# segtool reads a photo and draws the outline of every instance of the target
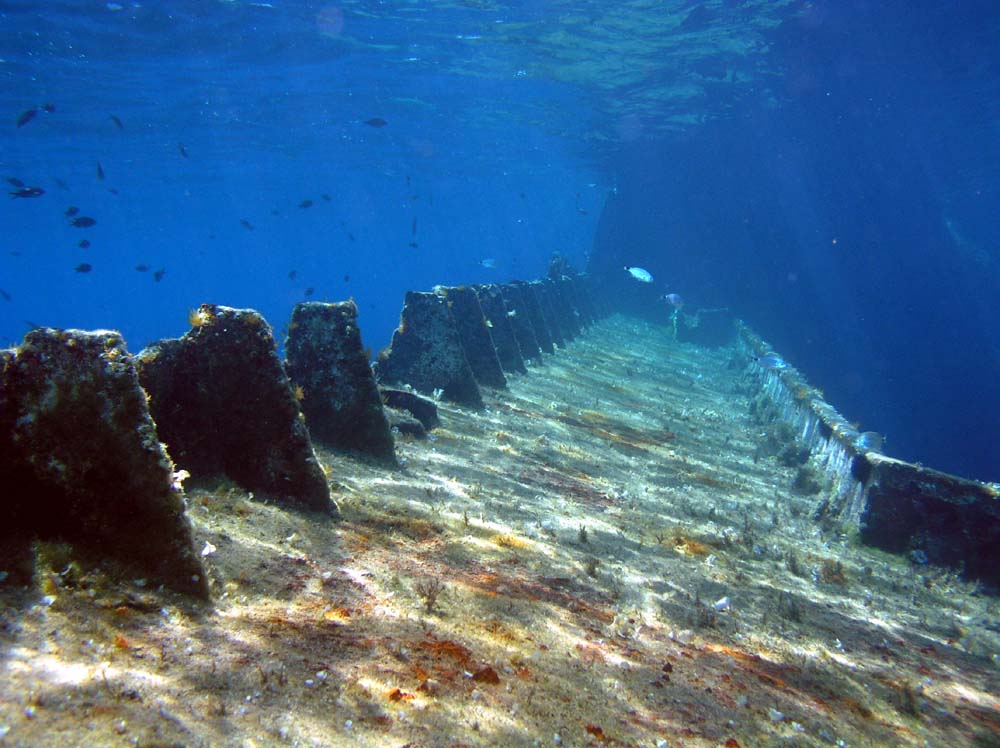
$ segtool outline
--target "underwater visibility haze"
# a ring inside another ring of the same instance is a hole
[[[612,745],[639,748],[939,747],[1000,745],[1000,332],[1000,3],[831,0],[0,0],[0,414],[0,746],[74,748],[248,746],[467,748]]]
[[[365,343],[377,350],[389,342],[406,289],[539,277],[555,252],[602,280],[635,314],[665,321],[672,309],[660,297],[676,292],[690,308],[723,307],[749,322],[850,418],[886,435],[886,453],[975,478],[993,481],[1000,473],[1000,334],[997,326],[1000,123],[1000,8],[989,2],[599,2],[412,1],[408,2],[29,2],[0,2],[0,173],[10,194],[0,206],[0,336],[13,345],[33,326],[121,329],[131,350],[187,330],[187,311],[204,302],[259,309],[279,332],[296,302],[355,298]],[[644,268],[654,281],[638,282],[624,267]]]

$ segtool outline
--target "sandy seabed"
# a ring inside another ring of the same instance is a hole
[[[188,509],[210,576],[214,603],[199,604],[106,569],[82,569],[57,545],[40,546],[36,588],[0,588],[0,745],[170,748],[212,746],[387,746],[417,748],[472,746],[1000,746],[1000,600],[947,572],[861,546],[850,528],[818,524],[813,517],[824,496],[803,485],[801,466],[783,465],[769,445],[784,432],[750,414],[758,384],[737,352],[674,342],[669,329],[614,316],[512,382],[508,390],[484,392],[487,409],[478,413],[439,403],[442,424],[428,440],[396,439],[402,467],[394,471],[318,448],[344,517],[340,522],[262,502],[232,485],[187,486]]]

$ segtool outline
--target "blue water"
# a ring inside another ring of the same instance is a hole
[[[679,291],[690,306],[725,306],[745,318],[849,417],[886,434],[888,453],[985,480],[1000,477],[1000,335],[997,324],[1000,127],[1000,12],[987,2],[512,2],[219,2],[0,2],[0,174],[46,190],[39,198],[0,200],[0,332],[2,343],[16,343],[30,325],[121,329],[132,349],[186,331],[187,310],[205,301],[260,309],[279,332],[297,301],[357,299],[365,343],[377,349],[388,343],[406,289],[540,276],[555,250],[615,285],[624,264],[650,268],[658,291]],[[72,205],[98,221],[92,228],[72,228],[63,212]],[[17,127],[19,115],[46,103],[56,107]],[[635,312],[657,314],[637,296]]]

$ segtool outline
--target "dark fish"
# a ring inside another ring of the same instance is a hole
[[[34,107],[23,111],[16,121],[16,126],[19,128],[23,126],[35,118],[39,111],[37,107]]]
[[[346,283],[350,282],[350,275],[345,274],[343,277],[344,282]]]
[[[153,273],[154,282],[158,282],[162,280],[166,273],[166,268],[161,268]]]
[[[89,248],[91,246],[91,242],[87,239],[83,239],[78,242],[77,246],[80,248],[85,249]]]
[[[42,110],[48,113],[53,113],[56,109],[55,104],[47,103],[42,106]]]
[[[410,188],[411,183],[411,179],[410,175],[406,175],[405,180],[406,186]]]
[[[183,143],[178,143],[178,150],[181,156],[185,158],[189,158],[189,155]]]
[[[98,180],[103,181],[105,178],[105,173],[102,166],[99,160],[96,164],[96,173]]]
[[[75,206],[69,206],[64,213],[66,217],[71,217],[76,216],[79,212],[79,208]]]
[[[382,128],[388,124],[387,120],[377,117],[376,118],[372,118],[365,121],[364,124],[377,128]]]
[[[241,219],[240,224],[245,228],[250,231],[254,231],[254,227],[248,220],[244,219]]]
[[[356,241],[356,239],[354,235],[351,233],[349,231],[347,235],[350,241]]]
[[[9,177],[5,180],[12,186],[20,188],[25,186],[25,183],[21,180],[17,178],[13,177]]]
[[[412,241],[407,245],[411,248],[415,248],[414,249],[418,248],[418,246],[417,242],[413,241]]]
[[[113,187],[109,187],[108,186],[107,191],[112,194],[117,195],[119,194],[119,190]]]
[[[69,190],[69,187],[65,180],[58,178],[53,178],[54,183],[61,189],[65,190]]]
[[[311,199],[305,199],[300,203],[298,207],[304,209],[312,207],[314,203]]]
[[[270,212],[272,216],[279,216],[280,214],[280,212],[276,209],[272,209]]]
[[[417,229],[417,219],[415,216],[412,220],[411,229],[411,234],[415,236]]]
[[[293,281],[295,280],[297,276],[297,270],[293,270],[288,273],[288,278]]]
[[[327,202],[331,202],[332,200],[331,196],[325,193],[321,195],[322,199]]]
[[[119,129],[124,130],[124,125],[121,119],[114,114],[110,114],[109,117],[113,122]]]
[[[138,271],[139,272],[147,272],[150,270],[150,266],[149,266],[145,264],[139,264],[141,265],[134,266],[134,270]]]
[[[9,293],[2,289],[0,289],[0,294],[4,299],[4,300],[8,302],[12,301],[12,297]]]
[[[14,198],[34,198],[45,194],[45,190],[39,187],[25,187],[8,193]]]
[[[23,320],[24,324],[30,329],[38,329],[43,326],[35,322],[30,320]]]
[[[92,265],[88,263],[82,263],[75,267],[75,272],[80,273],[88,273],[92,271]]]
[[[315,290],[313,287],[309,287],[305,289],[304,296],[308,298],[309,297],[310,297],[314,294]]]
[[[70,220],[70,225],[74,227],[83,228],[88,228],[93,226],[97,223],[96,219],[86,216],[80,216]]]

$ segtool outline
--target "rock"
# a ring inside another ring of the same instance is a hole
[[[207,580],[194,544],[178,476],[159,439],[132,361],[119,332],[37,329],[30,331],[16,352],[4,351],[0,360],[3,372],[0,387],[0,475],[4,488],[4,521],[0,527],[0,544],[14,577],[30,574],[30,542],[32,538],[72,543],[81,553],[99,559],[112,559],[176,590],[207,598]]]
[[[408,384],[418,390],[429,394],[439,389],[444,399],[478,409],[484,407],[480,390],[464,353],[453,318],[444,300],[434,293],[410,292],[406,293],[400,325],[394,332],[390,346],[379,354],[375,367],[376,377],[380,383],[395,384]]]
[[[339,303],[310,302],[297,304],[293,309],[285,346],[287,372],[294,386],[312,438],[337,449],[365,454],[392,465],[396,464],[393,439],[369,362],[363,347],[357,321],[357,308],[353,300]]]
[[[406,390],[381,387],[381,393],[382,399],[386,406],[399,410],[406,410],[414,417],[419,420],[426,430],[430,431],[440,425],[436,403],[431,400]]]
[[[192,317],[195,326],[180,339],[161,340],[145,349],[136,357],[139,379],[150,398],[150,410],[162,440],[177,464],[199,479],[225,475],[245,489],[278,502],[338,515],[323,471],[315,455],[290,382],[278,356],[271,328],[258,312],[204,304]]]
[[[500,389],[506,388],[507,384],[486,319],[475,291],[468,286],[441,288],[439,294],[446,300],[456,325],[459,338],[474,376],[479,384]]]
[[[565,276],[558,281],[563,289],[564,294],[573,309],[581,328],[589,327],[595,320],[595,313],[586,295],[581,279],[576,276]]]
[[[419,438],[426,438],[427,434],[427,430],[421,421],[408,412],[394,408],[386,407],[385,411],[392,428],[403,434],[409,434]]]
[[[539,348],[546,353],[554,353],[554,345],[543,315],[540,303],[531,285],[523,281],[515,281],[510,284],[520,289],[527,317],[533,329]]]
[[[490,333],[496,352],[497,357],[504,372],[514,372],[523,373],[527,372],[515,334],[508,316],[508,311],[499,287],[491,284],[477,287],[476,292],[484,315],[490,328]]]
[[[556,310],[551,287],[545,282],[536,280],[527,284],[537,301],[546,328],[554,345],[565,349],[567,340],[558,314]]]
[[[579,312],[575,307],[571,294],[571,288],[568,279],[549,280],[554,292],[555,305],[560,315],[565,332],[569,340],[575,339],[581,334],[583,327],[583,321]]]
[[[1000,495],[996,487],[950,475],[869,451],[862,459],[868,464],[864,472],[855,468],[855,473],[867,474],[865,504],[860,517],[861,538],[865,542],[891,552],[900,553],[920,551],[929,562],[961,569],[965,577],[980,579],[997,589],[1000,585]]]
[[[542,355],[524,298],[523,292],[518,286],[511,284],[504,284],[499,286],[503,300],[508,311],[508,319],[517,340],[522,357],[526,361],[533,360],[541,363]]]

